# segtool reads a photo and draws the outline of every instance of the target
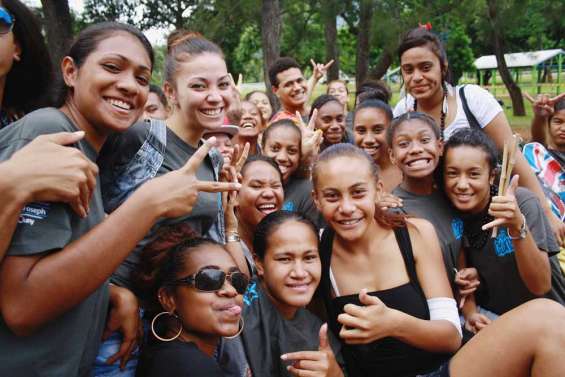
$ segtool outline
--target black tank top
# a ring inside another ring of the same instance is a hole
[[[405,377],[432,372],[448,359],[449,355],[429,352],[412,346],[392,337],[387,337],[365,345],[348,345],[342,341],[344,359],[349,377],[390,377]],[[424,320],[429,320],[429,310],[426,299],[420,286],[417,278],[413,253],[407,228],[396,228],[394,232],[407,269],[410,281],[398,287],[369,293],[370,295],[378,297],[387,306]],[[334,334],[338,335],[342,325],[337,320],[338,315],[343,313],[343,307],[349,303],[360,305],[358,295],[349,295],[332,298],[332,287],[329,275],[334,234],[332,230],[326,229],[322,237],[321,248],[322,268],[322,279],[320,285],[320,292],[323,296],[328,313],[328,323]]]

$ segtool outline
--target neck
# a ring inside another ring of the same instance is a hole
[[[98,152],[100,151],[109,133],[107,132],[102,132],[96,127],[89,123],[80,112],[72,101],[67,101],[59,110],[63,112],[73,123],[78,129],[85,131],[85,140]]]
[[[372,242],[376,239],[380,240],[381,236],[378,234],[381,232],[382,228],[377,224],[376,220],[373,219],[370,226],[366,231],[364,235],[357,240],[353,241],[343,239],[336,233],[335,241],[336,245],[339,249],[347,251],[348,253],[357,254],[368,254],[371,252],[371,248]]]
[[[3,99],[5,90],[6,80],[6,76],[4,76],[0,78],[0,109],[3,108]],[[5,108],[4,110],[6,110]]]
[[[204,131],[199,125],[198,127],[190,125],[183,115],[180,111],[173,111],[173,113],[166,121],[167,125],[179,138],[192,147],[197,148],[199,142],[202,137]]]
[[[216,335],[201,334],[197,336],[191,333],[184,329],[178,339],[184,342],[190,342],[195,343],[199,350],[211,357],[213,357],[217,347],[220,340],[220,337]]]
[[[283,304],[272,296],[268,288],[264,282],[260,279],[260,283],[263,291],[268,297],[270,301],[277,310],[283,317],[284,319],[288,320],[292,320],[295,316],[298,308],[288,305]]]
[[[416,110],[426,113],[431,113],[435,111],[439,105],[440,109],[441,108],[443,101],[444,96],[443,89],[444,88],[440,88],[431,96],[427,98],[418,99],[417,103],[419,108]]]
[[[250,147],[249,152],[249,156],[258,154],[258,147],[257,149],[258,141],[258,135],[256,136],[249,137],[241,135],[240,136],[239,134],[234,136],[232,140],[236,144],[240,146],[241,150],[244,148],[246,143],[249,143]]]
[[[434,180],[432,175],[422,178],[416,178],[410,177],[405,175],[403,180],[401,184],[401,188],[411,193],[419,195],[429,195],[433,193],[434,189]]]
[[[252,246],[253,242],[254,226],[253,228],[249,225],[244,222],[240,220],[239,222],[238,220],[238,232],[240,236],[240,237],[245,243],[252,254],[253,254],[253,248]]]
[[[390,157],[388,153],[383,153],[377,161],[375,161],[381,170],[385,170],[389,168],[393,165],[390,159]]]
[[[305,104],[295,107],[291,105],[282,104],[282,109],[287,112],[294,115],[298,112],[303,116],[307,113],[306,112]]]

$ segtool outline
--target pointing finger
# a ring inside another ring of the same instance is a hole
[[[493,228],[493,227],[501,225],[505,223],[506,221],[506,219],[496,219],[482,226],[482,230],[485,230]]]
[[[199,191],[212,193],[221,192],[236,191],[241,188],[241,184],[236,182],[227,182],[205,181],[197,181],[196,185],[196,189]]]
[[[201,164],[208,154],[211,148],[216,145],[216,137],[213,136],[206,140],[191,157],[182,169],[188,171],[195,173]]]
[[[523,97],[525,97],[529,102],[533,104],[535,101],[535,100],[528,92],[524,91],[523,93]]]

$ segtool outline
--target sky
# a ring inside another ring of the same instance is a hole
[[[168,31],[164,29],[151,29],[144,32],[146,36],[153,45],[161,45],[165,44],[166,38]],[[84,6],[84,0],[69,0],[69,5],[74,12],[78,14],[82,13]],[[41,6],[41,0],[23,0],[24,3],[30,6],[37,7]]]

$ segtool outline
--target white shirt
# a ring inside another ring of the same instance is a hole
[[[482,128],[489,124],[503,109],[490,92],[477,85],[465,85],[464,89],[469,109],[475,117]],[[459,96],[459,90],[460,86],[455,87],[455,93],[457,104],[457,109],[455,117],[451,124],[445,126],[444,137],[446,141],[458,129],[471,127],[466,117],[461,100]],[[409,94],[398,102],[393,111],[394,117],[397,117],[409,111],[412,111],[414,106],[414,98]]]

